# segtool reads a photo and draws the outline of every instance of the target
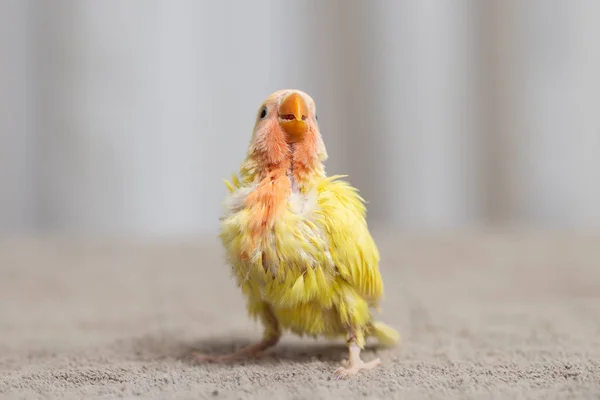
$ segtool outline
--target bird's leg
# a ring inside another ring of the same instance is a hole
[[[265,306],[260,315],[262,321],[265,328],[263,339],[260,342],[246,346],[241,349],[229,354],[221,355],[198,354],[194,354],[194,358],[196,362],[213,363],[230,362],[245,358],[256,357],[268,349],[275,346],[278,343],[281,336],[281,330],[278,321],[269,308],[270,307]]]
[[[351,330],[347,337],[349,356],[348,360],[342,361],[342,366],[337,369],[334,374],[337,379],[343,379],[356,374],[361,370],[367,370],[375,368],[381,364],[380,358],[368,362],[364,362],[360,357],[360,353],[364,345],[364,336],[355,334],[355,331]]]
[[[232,353],[221,355],[195,354],[194,357],[197,362],[212,363],[223,363],[230,362],[245,358],[250,358],[258,356],[261,353],[277,344],[279,340],[278,336],[264,337],[259,343],[252,344]]]

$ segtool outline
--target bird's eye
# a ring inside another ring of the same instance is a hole
[[[267,114],[267,110],[265,106],[261,111],[260,115],[260,119],[264,119],[265,118]]]
[[[318,123],[318,115],[315,114],[315,119]]]

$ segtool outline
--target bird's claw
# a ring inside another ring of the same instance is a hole
[[[357,368],[351,368],[339,367],[334,373],[334,379],[338,380],[345,379],[350,376],[355,374],[359,371],[358,370]]]
[[[342,366],[337,369],[334,373],[334,379],[338,380],[345,379],[351,376],[355,375],[361,370],[366,370],[375,368],[381,364],[380,358],[367,362],[360,361],[351,364],[346,359],[341,361]]]

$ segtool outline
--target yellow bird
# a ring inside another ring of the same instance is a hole
[[[285,329],[301,336],[346,337],[350,356],[335,372],[336,378],[344,378],[364,369],[371,369],[381,364],[380,358],[364,363],[360,356],[367,337],[373,336],[386,345],[395,345],[399,339],[398,331],[372,318],[371,308],[377,309],[383,294],[383,284],[378,266],[379,254],[365,221],[366,207],[357,190],[338,176],[327,177],[323,163],[328,156],[319,129],[314,100],[301,90],[280,90],[270,95],[259,108],[247,155],[241,166],[239,173],[226,182],[229,192],[224,202],[220,237],[237,284],[247,299],[248,313],[264,325],[264,336],[261,342],[224,356],[197,355],[200,361],[226,361],[256,355],[276,345]]]

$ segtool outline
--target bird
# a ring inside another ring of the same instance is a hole
[[[385,292],[379,267],[380,255],[366,221],[366,203],[357,189],[345,180],[347,175],[328,176],[325,172],[324,162],[328,157],[319,126],[314,99],[304,91],[296,89],[283,89],[270,94],[259,107],[247,152],[237,173],[225,182],[228,191],[223,202],[219,237],[234,280],[246,300],[249,316],[263,324],[263,339],[226,355],[195,354],[198,361],[223,362],[258,356],[278,344],[285,330],[302,337],[345,338],[349,355],[334,372],[334,379],[344,379],[364,370],[370,370],[382,364],[381,358],[363,362],[361,355],[368,337],[374,337],[384,346],[395,346],[401,337],[396,329],[374,318],[373,311],[381,311],[380,303]]]

